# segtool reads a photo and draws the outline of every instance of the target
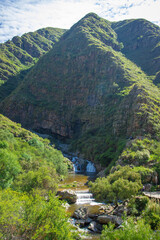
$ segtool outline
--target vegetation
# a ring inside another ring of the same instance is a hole
[[[109,226],[105,226],[100,239],[103,240],[142,240],[146,240],[151,239],[155,240],[159,239],[160,235],[160,233],[158,232],[154,232],[151,228],[149,224],[145,224],[143,220],[142,219],[138,220],[135,223],[134,220],[131,218],[123,222],[122,227],[121,229],[114,230],[114,225],[110,224]]]
[[[51,239],[56,240],[66,240],[75,239],[76,235],[73,229],[72,230],[69,221],[68,223],[68,218],[64,208],[62,206],[62,202],[57,199],[53,193],[49,193],[48,197],[48,201],[38,192],[34,191],[33,193],[29,195],[25,193],[16,192],[10,189],[0,191],[0,237],[2,240],[7,239],[13,239],[13,237],[19,239],[42,239],[47,240]]]
[[[160,28],[154,24],[144,19],[132,19],[130,20],[126,20],[112,23],[112,28],[114,29],[118,36],[119,42],[120,40],[123,44],[124,48],[122,50],[126,57],[137,64],[139,66],[149,75],[154,76],[153,79],[159,71],[160,67],[158,60],[160,56],[160,41],[159,37],[160,33]],[[159,83],[160,79],[160,78],[158,78],[156,83]]]
[[[14,120],[22,122],[25,127],[31,127],[33,124],[38,123],[37,127],[61,136],[65,138],[72,138],[71,143],[73,151],[77,149],[81,152],[89,159],[99,163],[104,166],[109,166],[109,170],[121,153],[127,140],[131,137],[143,136],[149,133],[153,137],[159,137],[160,123],[160,94],[159,90],[145,73],[121,53],[122,45],[110,22],[98,17],[96,14],[91,13],[86,16],[77,23],[68,31],[64,34],[59,42],[54,45],[53,49],[40,59],[26,76],[20,85],[1,104],[1,111]],[[144,161],[149,156],[146,149],[144,152],[139,154],[144,156]],[[56,119],[54,122],[49,119]]]
[[[122,160],[124,164],[128,164],[130,165],[132,164],[137,167],[133,167],[135,172],[139,172],[141,174],[142,182],[146,183],[147,178],[146,180],[147,175],[151,175],[155,170],[158,174],[158,177],[160,177],[160,170],[159,166],[160,160],[160,142],[155,139],[153,139],[146,137],[140,137],[142,138],[137,138],[129,142],[127,147],[123,150],[119,158]],[[160,180],[159,178],[158,181]]]
[[[50,50],[55,43],[56,43],[66,30],[62,29],[55,28],[51,28],[47,27],[49,28],[40,29],[37,31],[24,34],[22,37],[15,36],[11,41],[8,41],[0,45],[0,100],[4,99],[7,96],[15,89],[22,80],[26,74],[33,66],[37,62],[40,57]],[[5,86],[2,85],[5,84]]]
[[[56,150],[53,146],[50,145],[48,139],[43,139],[32,133],[24,129],[18,124],[11,121],[2,115],[0,115],[0,239],[10,239],[15,238],[20,239],[56,239],[67,240],[76,238],[76,234],[68,221],[68,217],[61,201],[55,196],[57,189],[57,185],[60,179],[64,178],[67,174],[67,170],[68,166],[67,161],[63,156],[61,152]]]
[[[125,200],[132,197],[132,196],[137,194],[138,192],[142,187],[140,174],[134,172],[129,166],[122,167],[118,166],[120,167],[113,173],[111,173],[105,178],[97,178],[95,182],[94,183],[90,182],[90,189],[93,193],[96,199],[100,201],[106,201],[115,202],[117,205],[118,200]]]
[[[0,45],[0,89],[1,101],[0,108],[3,113],[27,127],[40,129],[70,140],[72,150],[78,150],[87,158],[102,166],[107,166],[106,173],[110,173],[107,177],[96,179],[95,183],[90,183],[90,188],[97,200],[113,202],[117,205],[119,200],[129,199],[129,205],[132,217],[127,219],[123,222],[122,229],[115,230],[113,225],[106,226],[102,233],[101,239],[159,239],[160,213],[159,205],[141,196],[136,196],[142,188],[142,184],[150,182],[155,171],[160,175],[160,90],[154,83],[159,84],[159,51],[160,47],[159,40],[160,28],[143,19],[135,20],[127,20],[116,23],[111,23],[99,17],[91,12],[73,26],[69,31],[49,28],[39,30],[34,33],[25,34],[21,37],[15,37],[10,41]],[[47,239],[75,239],[76,237],[69,224],[61,202],[55,196],[58,182],[67,175],[68,162],[49,142],[24,129],[0,114],[0,238]],[[116,161],[120,161],[122,165],[132,165],[130,166],[120,166],[112,168]],[[69,187],[76,187],[76,183],[72,183]]]
[[[58,180],[67,174],[67,164],[61,152],[57,151],[53,147],[49,145],[49,140],[40,138],[36,135],[22,128],[8,119],[1,115],[0,116],[0,160],[1,166],[0,170],[1,182],[1,187],[4,188],[8,187],[12,185],[18,188],[23,188],[23,191],[28,191],[34,188],[51,189],[53,186],[53,190]]]

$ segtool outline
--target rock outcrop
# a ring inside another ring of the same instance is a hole
[[[122,223],[123,222],[121,218],[117,216],[109,215],[100,215],[102,216],[98,216],[97,221],[102,224],[108,224],[110,222],[116,225],[116,226],[120,226]]]
[[[76,202],[77,200],[77,196],[75,192],[71,190],[62,190],[64,191],[59,191],[58,190],[57,195],[60,196],[60,199],[65,200],[69,203],[71,203],[71,204]]]

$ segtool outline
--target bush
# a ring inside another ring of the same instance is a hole
[[[160,230],[160,206],[159,204],[152,200],[150,200],[148,206],[145,211],[143,215],[144,218],[146,223],[150,224],[151,228],[154,230]]]
[[[133,215],[139,216],[142,212],[143,211],[145,210],[147,206],[149,201],[148,197],[144,196],[139,196],[132,198],[129,203],[128,207],[130,208]]]
[[[3,188],[9,187],[11,184],[16,175],[21,171],[21,167],[18,161],[17,156],[12,153],[13,152],[8,151],[5,149],[0,149],[0,187]]]
[[[36,240],[40,239],[49,240],[71,240],[75,239],[75,234],[69,222],[68,223],[68,218],[64,208],[60,205],[63,203],[57,199],[53,194],[49,194],[47,202],[45,198],[39,194],[41,193],[34,192],[33,195],[28,195],[16,192],[9,189],[8,190],[0,191],[0,240],[11,239],[29,239]]]
[[[129,166],[121,167],[119,166],[115,172],[110,174],[105,178],[98,178],[94,183],[90,182],[90,189],[93,193],[96,199],[102,201],[114,201],[116,204],[118,200],[126,200],[124,199],[131,198],[133,194],[134,195],[138,193],[138,191],[142,188],[141,179],[139,174],[134,172]]]
[[[30,171],[26,173],[25,172],[19,175],[18,176],[14,182],[14,188],[21,191],[28,192],[32,191],[34,189],[43,189],[47,191],[50,190],[54,193],[57,189],[58,175],[57,177],[56,172],[53,167],[49,169],[48,167],[44,166],[42,167],[41,167],[37,170],[34,171]]]
[[[114,225],[110,224],[109,226],[105,226],[104,230],[102,231],[101,240],[150,240],[148,239],[156,240],[160,239],[160,234],[159,232],[155,232],[152,230],[151,229],[149,224],[145,224],[143,220],[142,219],[135,222],[134,221],[132,218],[130,218],[122,224],[122,227],[123,228],[114,230]]]

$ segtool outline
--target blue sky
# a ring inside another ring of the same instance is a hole
[[[97,13],[99,16],[111,21],[117,21],[126,19],[137,18],[144,18],[160,26],[160,0],[0,0],[0,43],[12,38],[15,34],[20,36],[24,33],[37,30],[37,29],[50,26],[51,27],[56,27],[69,29],[71,26],[88,13],[93,12]]]

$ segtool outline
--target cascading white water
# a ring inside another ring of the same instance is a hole
[[[91,204],[95,203],[96,204],[94,197],[93,199],[93,194],[87,191],[76,191],[77,199],[76,204],[84,204],[88,203],[86,204]]]
[[[86,171],[86,173],[96,173],[96,169],[94,165],[95,164],[89,161],[86,161],[85,159],[86,164],[87,162],[86,169],[84,167],[84,161],[83,163],[77,158],[79,157],[72,157],[73,166],[75,174],[76,173],[81,173]]]
[[[86,169],[86,172],[91,173],[95,173],[96,171],[96,169],[93,163],[89,161],[88,162]]]
[[[72,159],[74,171],[76,173],[81,173],[82,171],[82,167],[80,163],[78,162],[78,158],[77,157],[73,157]]]

